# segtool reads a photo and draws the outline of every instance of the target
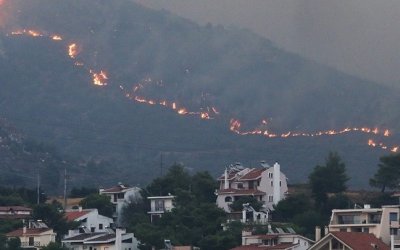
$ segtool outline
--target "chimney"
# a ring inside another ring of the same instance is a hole
[[[122,249],[122,234],[126,231],[120,228],[116,228],[116,232],[115,245],[115,249]]]
[[[224,189],[228,189],[229,187],[228,176],[228,172],[227,168],[225,168],[224,177]]]
[[[328,226],[325,226],[324,231],[324,235],[328,235],[329,234],[329,230]]]
[[[277,163],[275,163],[273,167],[273,203],[276,205],[281,199],[281,194],[280,189],[281,191],[280,182],[280,165]]]
[[[79,212],[82,212],[82,206],[79,206],[78,209]]]
[[[26,234],[27,230],[27,228],[25,224],[23,227],[23,234]]]
[[[318,226],[316,226],[315,229],[315,241],[318,242],[321,238],[321,228]]]

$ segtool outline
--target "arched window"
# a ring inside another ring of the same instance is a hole
[[[232,202],[232,197],[228,196],[226,197],[225,198],[225,202]]]

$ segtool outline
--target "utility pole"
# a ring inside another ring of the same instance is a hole
[[[37,176],[37,203],[39,206],[40,202],[40,175],[38,171]]]
[[[163,154],[161,151],[160,162],[160,175],[162,178],[163,172]]]
[[[67,204],[67,170],[65,166],[64,171],[64,211],[66,210]]]

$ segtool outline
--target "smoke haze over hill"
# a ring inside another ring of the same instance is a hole
[[[329,65],[346,72],[357,75],[378,82],[400,87],[400,51],[397,44],[400,39],[400,14],[400,1],[394,0],[340,0],[334,1],[324,0],[185,0],[136,0],[144,5],[159,9],[164,8],[180,15],[204,24],[210,22],[215,24],[232,25],[248,28],[268,38],[280,47]]]

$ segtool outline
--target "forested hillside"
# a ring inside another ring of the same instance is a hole
[[[143,183],[162,173],[162,168],[177,161],[193,169],[209,170],[216,175],[228,164],[237,161],[256,166],[260,160],[279,161],[292,182],[304,181],[310,169],[324,158],[330,150],[337,150],[347,163],[350,175],[361,172],[366,176],[352,181],[355,186],[365,186],[369,177],[375,172],[378,157],[391,151],[368,147],[369,136],[390,146],[396,145],[399,116],[394,110],[400,103],[399,92],[339,72],[279,49],[270,42],[248,31],[209,25],[203,27],[163,11],[149,10],[128,0],[104,1],[5,0],[0,9],[1,30],[0,43],[0,115],[10,120],[28,136],[55,146],[66,155],[95,164],[91,170],[80,171],[79,181],[90,177],[83,175],[91,172],[100,183],[113,183],[123,181],[134,184]],[[238,136],[239,131],[250,130],[257,127],[280,135],[288,132],[309,134],[319,130],[368,127],[392,130],[395,137],[351,131],[332,137],[328,135],[268,138],[260,136]],[[232,127],[232,119],[241,120],[242,127]],[[103,79],[96,81],[97,72],[104,72]]]

